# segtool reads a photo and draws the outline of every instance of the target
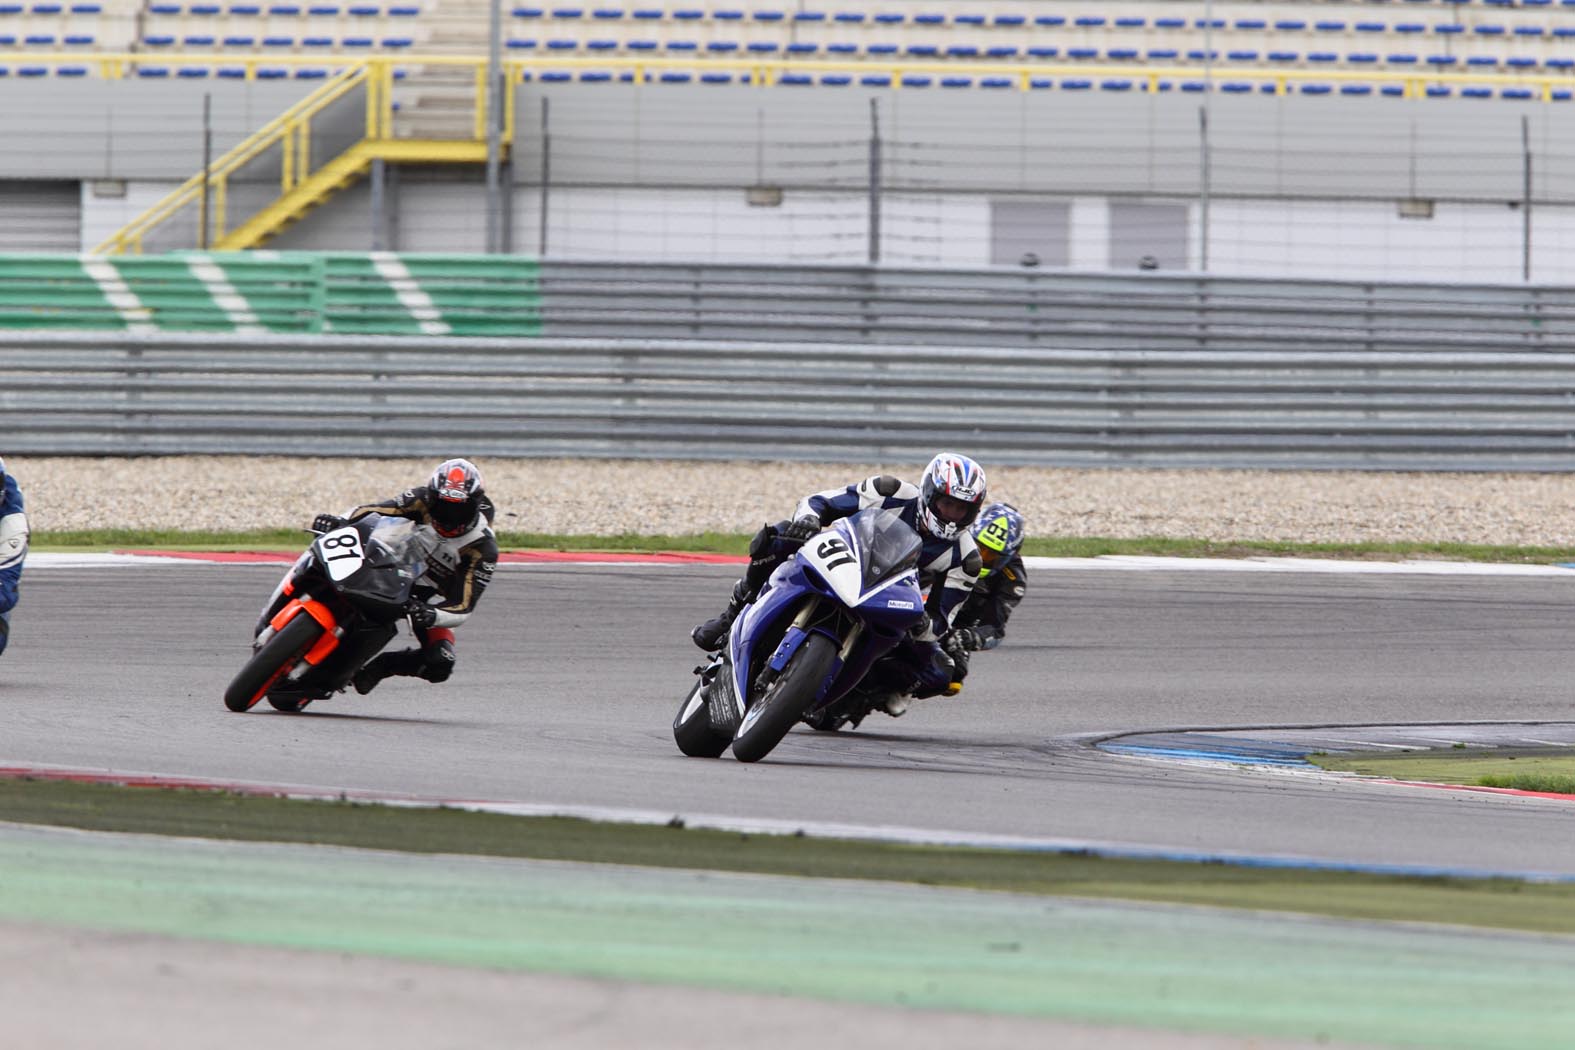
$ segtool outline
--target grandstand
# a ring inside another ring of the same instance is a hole
[[[1539,221],[1549,227],[1569,193],[1562,188],[1563,105],[1575,90],[1575,0],[1124,0],[1096,5],[1080,0],[646,0],[581,4],[504,1],[510,244],[543,251],[849,260],[864,254],[867,197],[885,190],[885,252],[906,262],[979,262],[1033,256],[1050,265],[1093,265],[1129,250],[1006,250],[1016,196],[1048,193],[1108,201],[1035,223],[1049,231],[1118,222],[1109,202],[1126,198],[1141,227],[1166,231],[1151,253],[1168,267],[1198,264],[1198,106],[1212,99],[1220,132],[1251,128],[1215,150],[1211,189],[1222,196],[1294,201],[1310,225],[1375,224],[1349,204],[1406,201],[1414,218],[1439,200],[1487,210],[1522,198],[1528,133],[1551,163],[1538,169]],[[362,3],[86,0],[0,4],[0,91],[24,91],[0,123],[18,149],[0,177],[52,181],[53,215],[72,211],[79,246],[140,253],[192,246],[479,249],[474,203],[489,119],[482,106],[489,6],[479,0],[384,0]],[[217,162],[204,181],[189,100],[214,98]],[[1463,242],[1483,223],[1507,244],[1524,240],[1517,216],[1449,220]],[[866,186],[876,134],[868,105],[885,98],[881,187]],[[154,120],[171,129],[176,147],[153,147],[145,136]],[[1393,232],[1397,244],[1431,244],[1420,232],[1422,219]],[[0,208],[0,214],[40,215],[37,195]],[[1239,251],[1242,267],[1264,265],[1269,244]],[[128,183],[119,196],[85,192],[104,177]],[[760,186],[742,212],[718,196]],[[80,142],[109,128],[113,144],[95,152]],[[652,209],[662,214],[663,237],[648,231]],[[1252,135],[1272,136],[1274,155],[1264,154]],[[793,155],[776,168],[761,159],[781,150]],[[1232,149],[1254,173],[1236,177]],[[1322,261],[1342,258],[1337,245],[1319,248]],[[144,210],[177,188],[178,203]],[[817,133],[768,129],[773,120]],[[1012,165],[1035,174],[1002,178]]]

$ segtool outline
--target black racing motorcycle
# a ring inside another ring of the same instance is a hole
[[[225,707],[234,712],[248,711],[265,697],[276,710],[295,712],[346,687],[357,672],[396,636],[415,585],[425,572],[427,560],[440,541],[430,527],[407,519],[373,514],[319,535],[285,575],[268,602],[254,632],[253,654],[224,692]]]

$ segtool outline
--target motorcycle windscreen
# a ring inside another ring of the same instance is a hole
[[[872,509],[855,515],[848,523],[862,557],[863,588],[866,593],[886,580],[917,566],[922,547],[921,539],[896,513],[888,510],[876,511]]]
[[[437,542],[429,530],[407,519],[378,516],[366,537],[364,562],[361,569],[341,585],[342,593],[362,604],[390,607],[402,606],[409,597],[414,584],[425,573],[425,560]]]

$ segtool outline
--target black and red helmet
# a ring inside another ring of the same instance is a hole
[[[475,527],[479,518],[484,489],[479,471],[469,460],[458,458],[445,461],[436,468],[428,484],[431,504],[429,508],[435,529],[441,534],[450,537],[458,536]]]

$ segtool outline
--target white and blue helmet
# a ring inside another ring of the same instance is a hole
[[[933,536],[943,539],[954,539],[974,522],[985,502],[987,483],[983,469],[973,459],[954,453],[944,452],[935,456],[926,467],[919,486],[921,495],[918,517],[920,526]]]

